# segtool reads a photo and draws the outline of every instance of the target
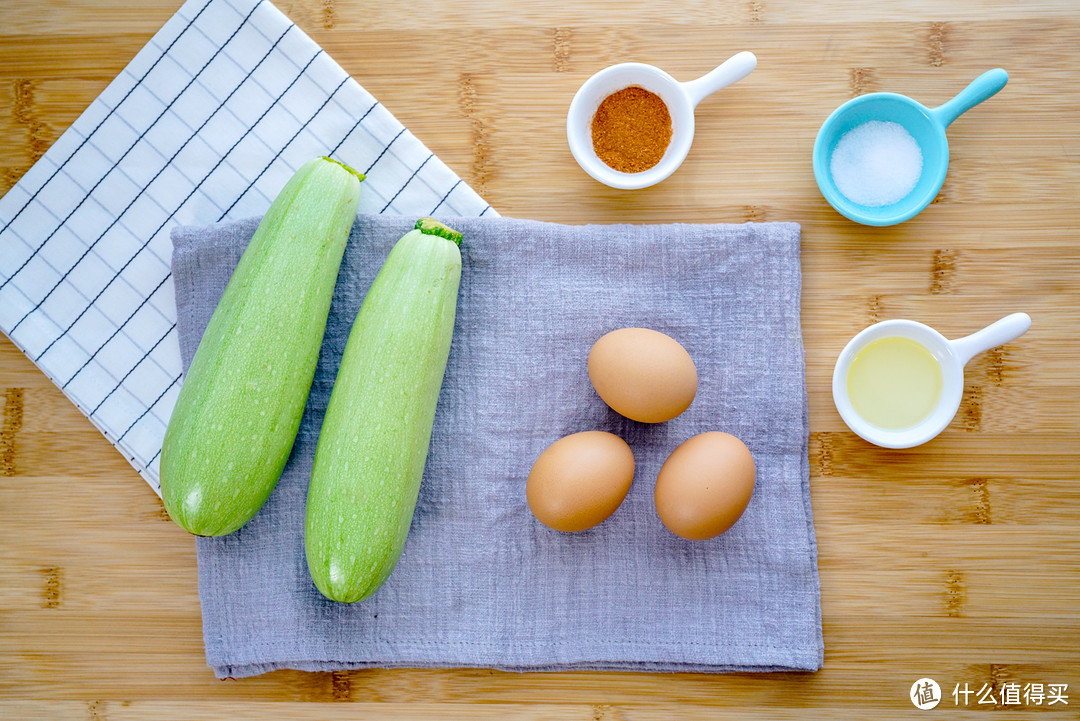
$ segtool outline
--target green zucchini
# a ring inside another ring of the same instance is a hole
[[[212,537],[232,533],[247,523],[265,502],[277,482],[294,443],[313,378],[340,263],[358,207],[362,174],[330,158],[315,158],[300,168],[277,195],[245,250],[211,318],[186,373],[164,437],[160,467],[160,483],[165,510],[176,523],[193,534]]]
[[[369,596],[386,581],[401,554],[413,516],[431,438],[434,417],[452,339],[461,269],[460,233],[426,217],[395,244],[368,291],[350,332],[317,444],[306,507],[305,546],[309,571],[318,589],[326,597],[339,602],[356,602]]]

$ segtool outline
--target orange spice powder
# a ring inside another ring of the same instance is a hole
[[[602,101],[593,118],[591,129],[593,147],[598,157],[609,166],[620,172],[633,173],[642,172],[656,165],[663,157],[672,135],[671,117],[666,104],[658,95],[638,86],[631,86],[610,94]]]

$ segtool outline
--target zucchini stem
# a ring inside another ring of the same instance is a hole
[[[327,156],[320,156],[325,160],[339,165],[362,181],[366,179],[366,175],[354,169],[348,165],[342,162]]]
[[[418,229],[424,234],[437,236],[451,241],[460,247],[462,242],[463,234],[429,217],[419,218],[413,229]]]

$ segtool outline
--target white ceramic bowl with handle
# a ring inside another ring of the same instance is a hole
[[[834,368],[832,388],[835,405],[842,418],[851,430],[868,442],[887,448],[898,449],[913,447],[925,443],[938,435],[949,425],[960,406],[964,388],[964,367],[975,355],[1016,339],[1030,328],[1031,320],[1026,313],[1014,313],[972,334],[955,340],[948,340],[933,328],[915,321],[899,319],[883,321],[867,327],[850,340],[840,354]],[[851,365],[857,354],[871,342],[888,337],[908,338],[922,345],[938,362],[942,376],[941,390],[934,409],[918,424],[904,429],[886,429],[869,422],[857,412],[848,393],[848,377]]]
[[[583,169],[595,179],[611,187],[622,189],[638,189],[652,186],[670,176],[683,162],[692,144],[695,130],[695,108],[705,97],[747,76],[756,67],[757,57],[748,50],[738,53],[704,76],[688,82],[679,82],[660,68],[642,63],[624,63],[610,66],[594,74],[579,88],[570,105],[567,120],[567,134],[571,153]],[[593,146],[591,129],[593,117],[602,101],[611,94],[631,86],[641,87],[659,96],[668,107],[672,124],[672,136],[664,155],[656,165],[642,172],[628,173],[615,170],[598,157]]]

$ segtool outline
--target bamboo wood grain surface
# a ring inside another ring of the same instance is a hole
[[[435,718],[619,719],[966,718],[993,709],[1008,717],[1080,718],[1080,171],[1080,7],[1075,0],[934,0],[821,0],[498,2],[490,0],[282,0],[277,4],[503,215],[571,223],[797,221],[803,228],[803,329],[810,408],[812,497],[820,555],[826,667],[814,674],[506,673],[488,670],[372,670],[338,673],[277,672],[241,681],[217,681],[204,663],[193,538],[169,522],[157,497],[118,453],[5,336],[0,338],[0,718],[98,719]],[[0,192],[11,187],[179,6],[179,0],[4,0],[0,5]],[[854,95],[881,90],[899,91],[932,106],[945,101],[981,72],[1000,65],[1011,73],[1006,89],[950,126],[950,172],[938,200],[918,218],[894,228],[872,229],[846,221],[827,205],[814,184],[809,155],[817,129],[832,109]],[[892,452],[865,444],[845,428],[830,399],[831,368],[846,340],[872,321],[908,316],[958,338],[1016,310],[1032,315],[1029,333],[970,362],[961,410],[945,434],[921,448]],[[684,166],[661,185],[645,191],[613,191],[585,176],[568,153],[564,125],[566,107],[579,84],[602,66],[631,59],[660,65],[681,80],[693,79],[743,48],[760,57],[753,75],[699,105],[697,139]],[[1003,703],[1011,684],[1066,684],[1067,703]],[[938,680],[945,696],[936,711],[919,712],[908,699],[910,684],[923,676]],[[995,703],[952,697],[956,684],[991,694]]]

